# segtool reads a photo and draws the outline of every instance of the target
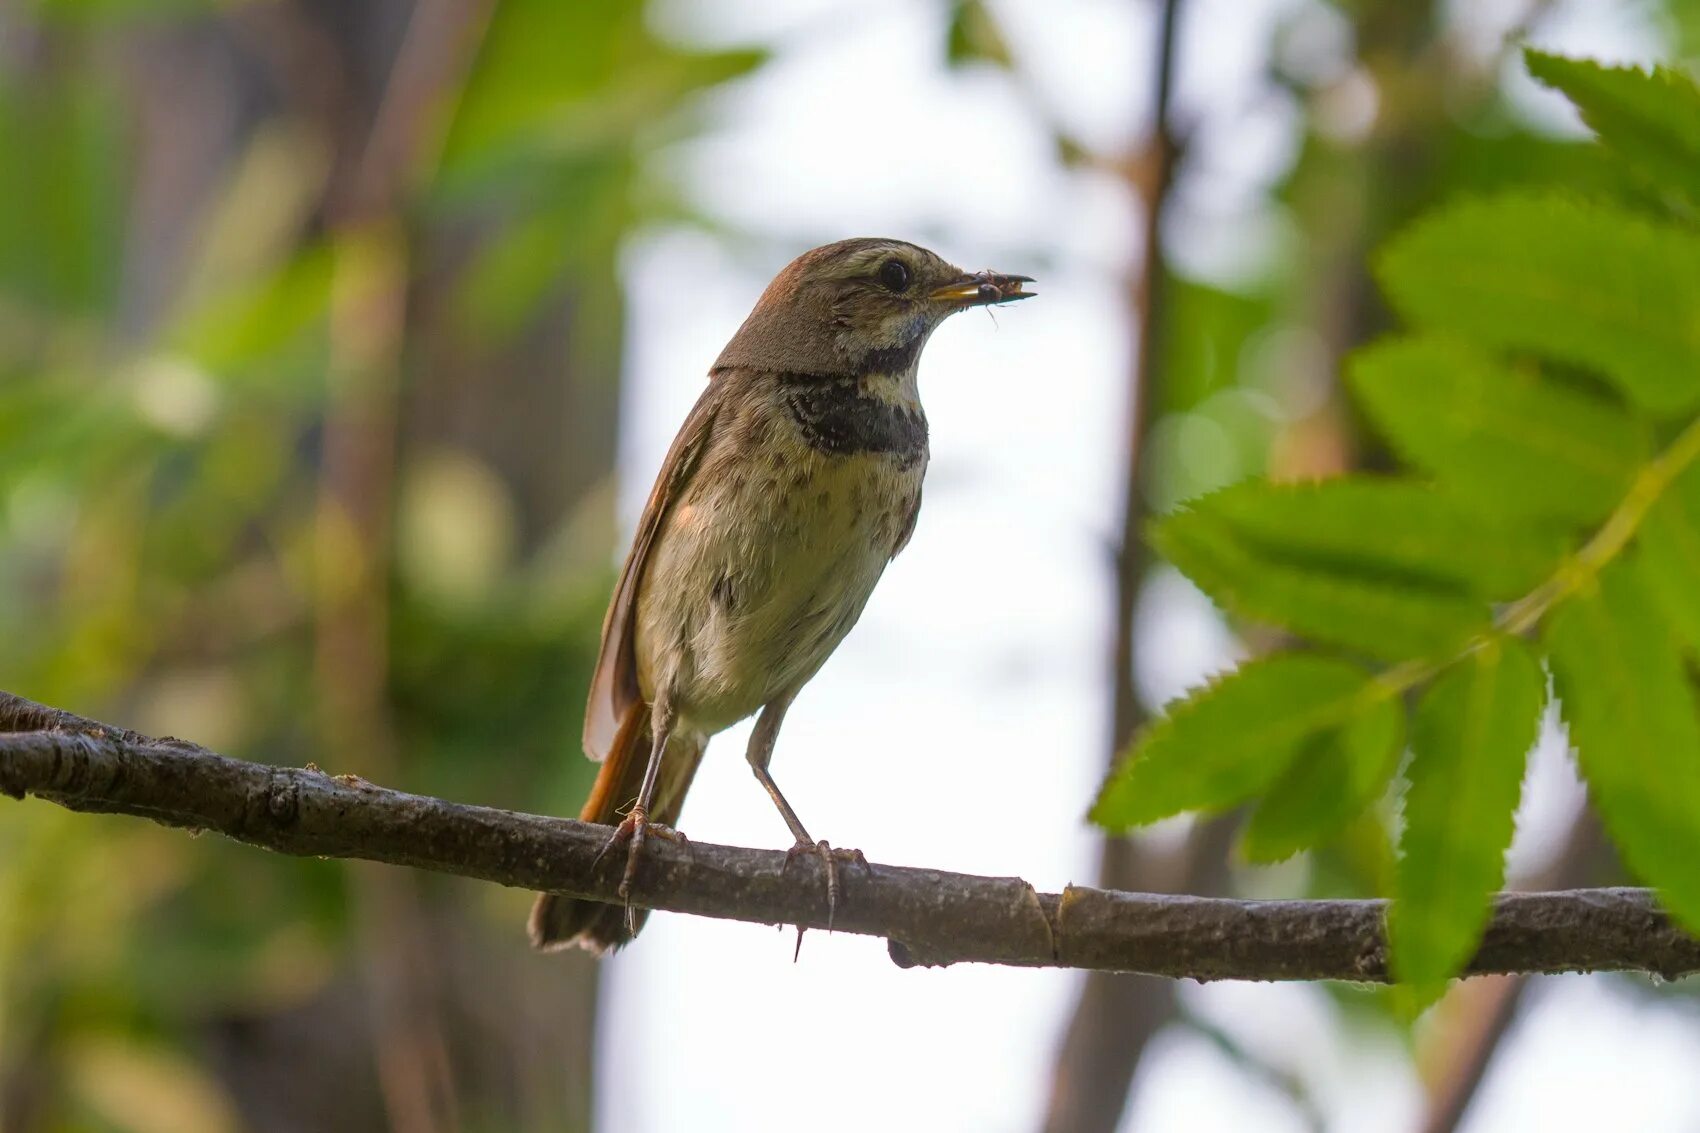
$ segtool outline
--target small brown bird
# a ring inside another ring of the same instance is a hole
[[[641,518],[606,618],[589,697],[584,737],[586,755],[604,763],[580,819],[617,826],[608,846],[629,845],[620,896],[628,896],[647,835],[669,836],[710,736],[760,710],[746,757],[795,838],[794,852],[819,853],[826,862],[829,914],[837,899],[836,850],[812,839],[768,772],[774,744],[787,708],[855,623],[887,563],[906,545],[915,526],[928,456],[928,430],[916,387],[919,355],[933,330],[958,310],[1027,298],[1027,276],[964,272],[919,246],[897,240],[862,238],[833,243],[805,253],[779,273],[709,371],[709,381],[668,452]],[[543,893],[534,906],[529,927],[533,945],[544,950],[576,945],[601,953],[630,941],[645,915],[620,906]]]

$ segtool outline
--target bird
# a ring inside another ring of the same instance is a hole
[[[648,837],[683,838],[672,829],[711,736],[758,712],[745,757],[794,837],[791,854],[819,854],[825,862],[829,923],[838,899],[836,861],[862,857],[813,840],[774,780],[769,766],[787,709],[857,621],[886,566],[908,544],[916,523],[929,456],[928,426],[917,388],[918,359],[933,330],[955,312],[1028,298],[1031,276],[962,270],[917,244],[887,238],[852,238],[808,250],[779,272],[709,369],[708,381],[667,453],[648,498],[606,614],[586,709],[583,750],[602,765],[579,818],[615,828],[602,852],[627,850],[617,904],[545,892],[536,899],[528,925],[532,946],[547,951],[577,946],[600,955],[631,942],[647,916],[628,902]]]

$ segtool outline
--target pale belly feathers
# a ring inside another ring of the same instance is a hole
[[[658,679],[671,683],[680,728],[710,735],[751,714],[781,694],[795,691],[816,672],[858,619],[885,566],[901,546],[919,498],[926,462],[873,451],[834,455],[808,446],[792,421],[775,419],[769,439],[732,465],[735,474],[698,475],[660,530],[638,598],[636,652],[640,688],[646,700],[653,700]]]

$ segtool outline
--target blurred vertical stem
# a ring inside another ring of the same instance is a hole
[[[1428,1107],[1419,1127],[1422,1133],[1453,1133],[1461,1127],[1495,1058],[1525,1002],[1532,978],[1524,974],[1474,981],[1456,981],[1436,1011],[1442,1025],[1433,1028],[1426,1042],[1434,1059],[1423,1075],[1428,1084]],[[1563,848],[1552,863],[1536,877],[1526,878],[1518,888],[1528,891],[1562,890],[1586,885],[1603,852],[1600,828],[1586,806],[1571,827]]]
[[[1161,398],[1159,364],[1161,356],[1168,266],[1162,249],[1162,228],[1183,146],[1171,118],[1180,0],[1162,0],[1157,37],[1153,127],[1145,144],[1123,164],[1123,176],[1144,205],[1142,258],[1128,275],[1128,314],[1139,338],[1130,380],[1123,490],[1123,514],[1116,560],[1115,642],[1111,668],[1112,718],[1109,753],[1112,762],[1129,742],[1144,719],[1137,692],[1135,615],[1149,562],[1142,531],[1147,517],[1147,497],[1141,475],[1151,423]],[[1144,977],[1092,973],[1083,985],[1058,1053],[1043,1127],[1049,1133],[1110,1133],[1118,1126],[1139,1060],[1151,1036],[1176,1013],[1173,985]],[[1201,825],[1173,860],[1156,859],[1151,849],[1127,838],[1106,838],[1100,852],[1099,884],[1112,888],[1196,892],[1219,885],[1226,858],[1230,828],[1218,821]]]
[[[373,774],[394,774],[394,740],[383,712],[387,630],[386,580],[389,568],[390,521],[401,339],[405,320],[406,239],[393,217],[375,217],[340,231],[336,237],[331,312],[331,362],[324,424],[320,490],[315,525],[316,630],[314,666],[321,723],[332,736],[370,754],[367,770]]]
[[[408,260],[406,237],[394,216],[377,214],[347,223],[336,235],[332,299],[330,388],[323,428],[323,459],[315,531],[315,693],[322,739],[344,750],[365,752],[364,774],[391,780],[397,776],[397,745],[387,700],[388,587],[397,413]],[[432,980],[421,945],[423,920],[416,877],[361,864],[350,867],[365,977],[373,1000],[376,1063],[390,1126],[399,1133],[430,1133],[457,1128],[452,1071],[431,995]]]
[[[1137,695],[1135,614],[1149,559],[1142,531],[1148,514],[1148,498],[1141,476],[1155,405],[1159,400],[1159,365],[1168,268],[1162,245],[1162,227],[1181,147],[1171,122],[1171,103],[1180,0],[1162,0],[1152,132],[1149,141],[1127,164],[1124,176],[1144,204],[1142,260],[1129,276],[1127,298],[1131,323],[1138,333],[1138,347],[1129,383],[1129,412],[1123,482],[1123,513],[1116,559],[1116,632],[1112,665],[1112,760],[1128,743],[1145,717]]]
[[[333,175],[326,209],[334,255],[330,326],[330,367],[315,534],[315,689],[321,737],[339,749],[369,753],[362,771],[388,779],[399,779],[395,727],[388,700],[389,581],[391,572],[397,439],[411,259],[411,238],[402,214],[409,177],[430,163],[431,128],[445,93],[459,89],[489,19],[489,3],[423,0],[414,8],[362,145]],[[398,1133],[436,1133],[460,1127],[452,1070],[427,943],[426,920],[416,876],[362,864],[351,869],[363,964],[373,1015],[376,1063],[390,1127]]]

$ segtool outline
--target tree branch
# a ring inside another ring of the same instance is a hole
[[[280,853],[372,860],[596,899],[614,900],[624,861],[598,858],[608,832],[605,827],[411,795],[317,770],[273,767],[231,759],[183,741],[150,739],[0,693],[0,792],[19,799],[29,793],[78,811],[130,814],[172,826],[215,832]],[[1383,926],[1386,903],[1378,900],[1258,901],[1128,893],[1071,887],[1060,894],[1040,893],[1025,881],[883,865],[845,871],[845,897],[832,928],[888,938],[893,959],[903,967],[971,962],[1126,971],[1193,979],[1384,981],[1387,977]],[[1615,888],[1501,896],[1471,972],[1645,971],[1671,980],[1700,970],[1700,943],[1675,926],[1646,889]],[[788,866],[786,853],[698,843],[678,845],[657,841],[634,888],[634,903],[656,909],[747,921],[828,928],[820,863],[807,858]]]

